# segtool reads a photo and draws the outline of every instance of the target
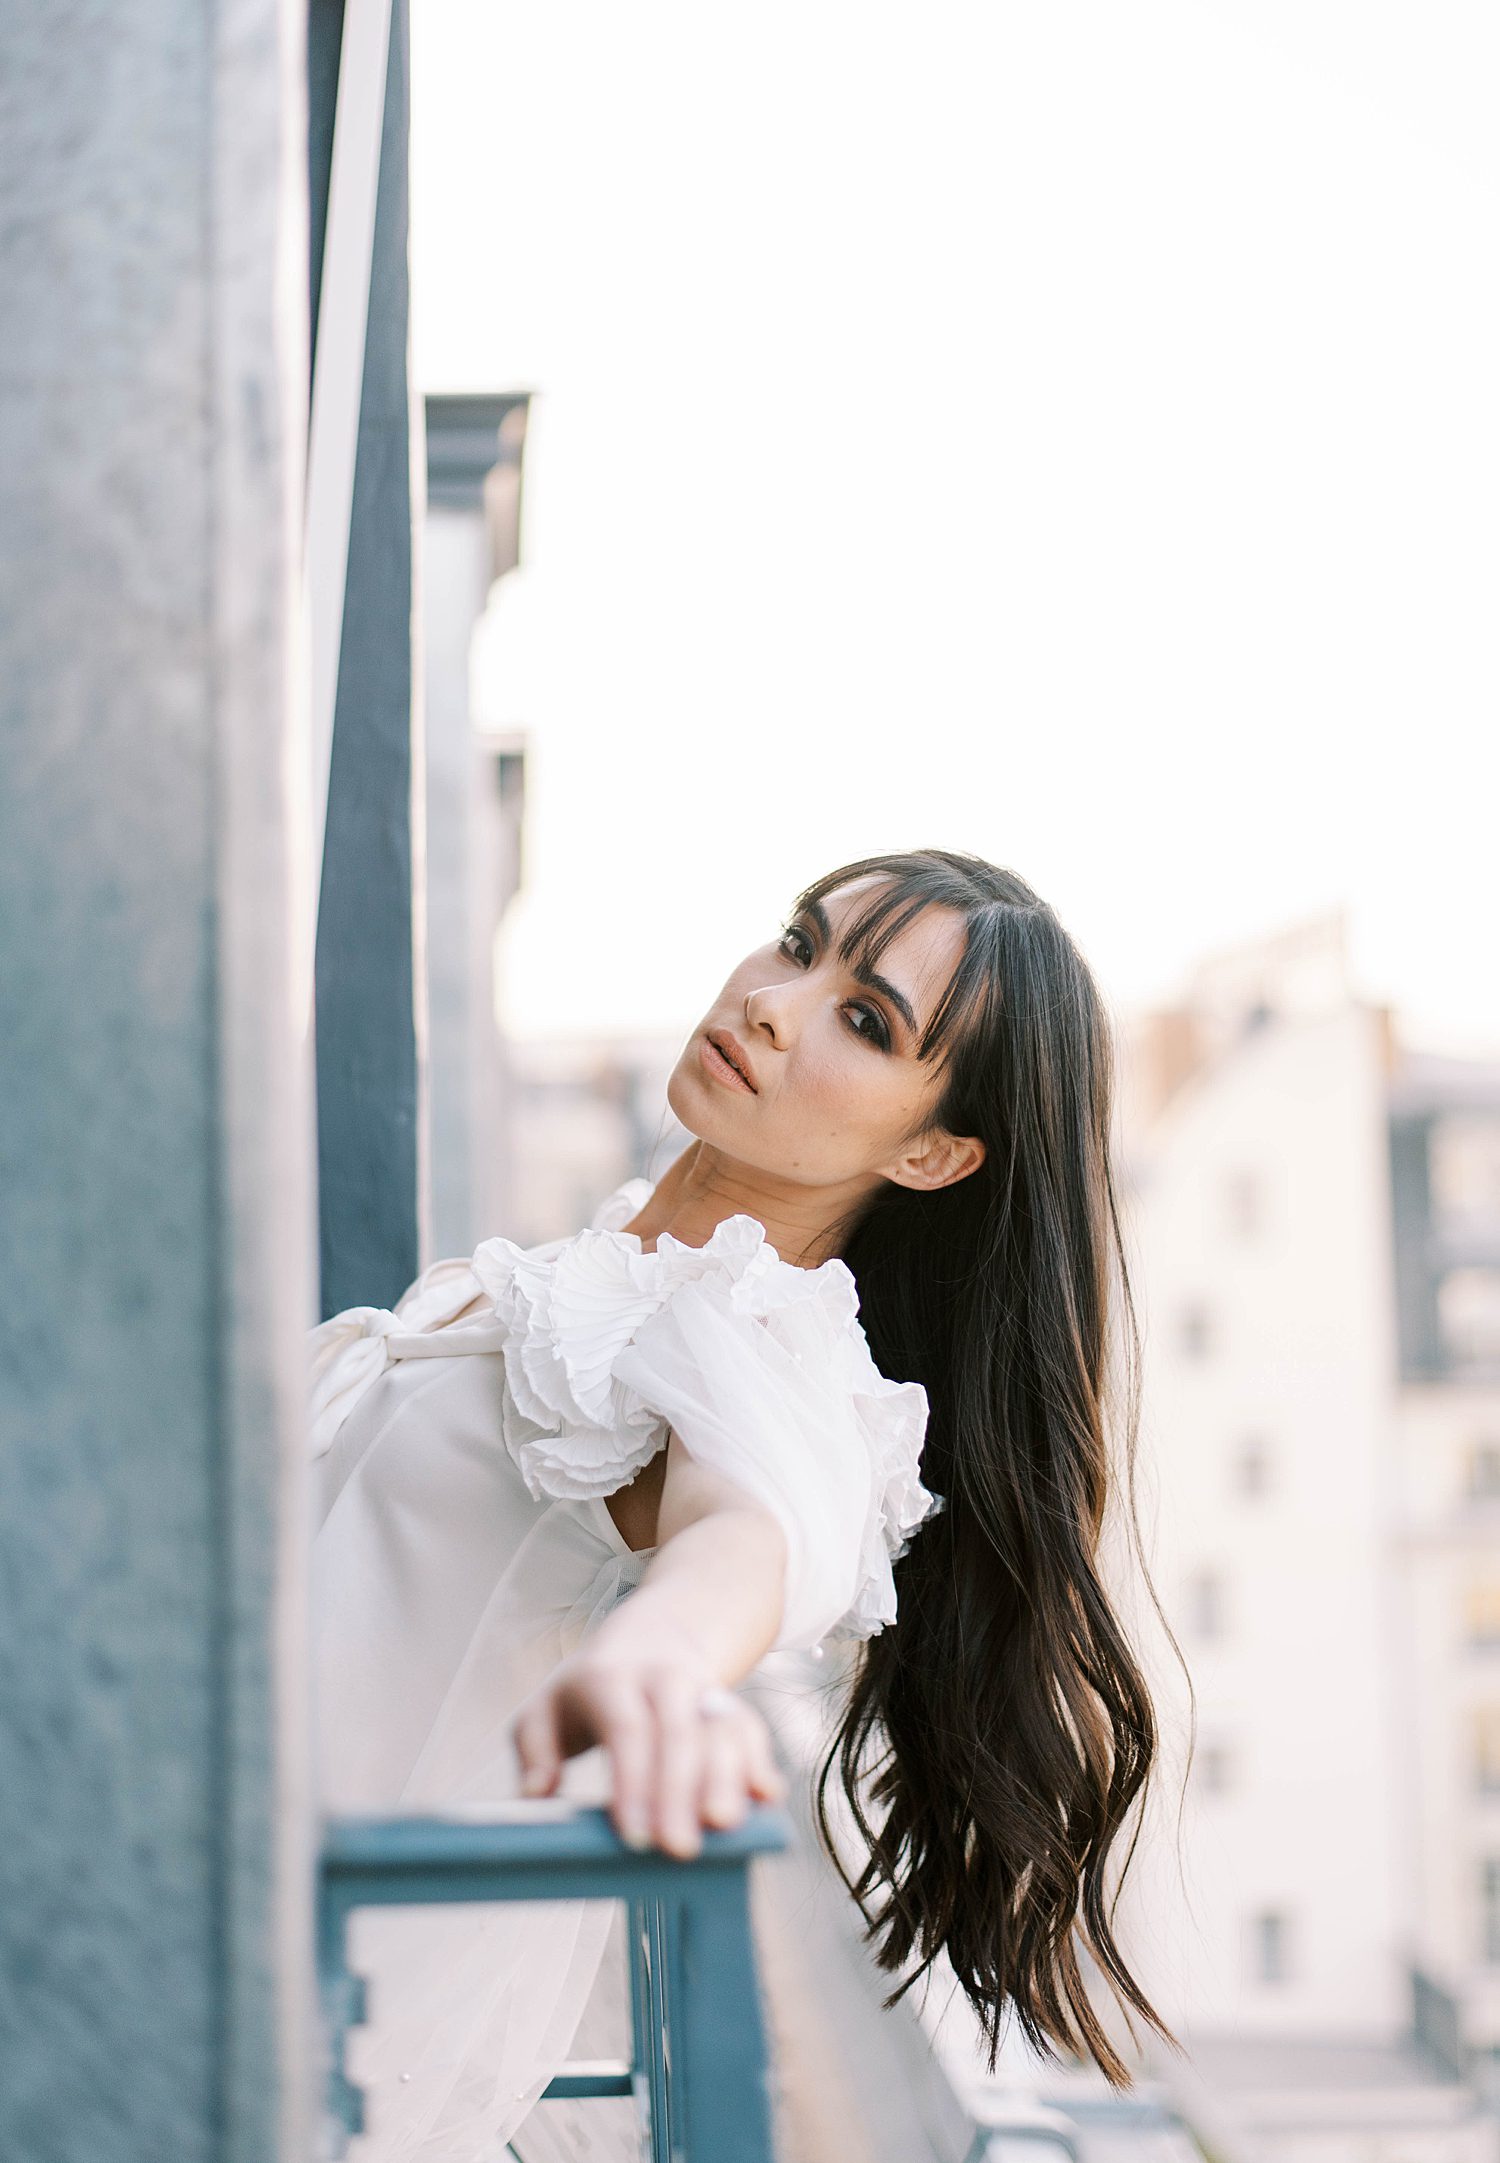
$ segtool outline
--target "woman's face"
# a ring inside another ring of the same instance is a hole
[[[784,936],[751,952],[736,968],[685,1046],[668,1083],[668,1102],[683,1125],[706,1144],[763,1173],[814,1186],[840,1187],[888,1176],[908,1185],[943,1185],[947,1179],[910,1171],[941,1096],[942,1078],[935,1064],[919,1062],[916,1046],[962,955],[965,933],[961,914],[929,905],[887,945],[875,974],[860,978],[838,952],[844,930],[884,880],[874,875],[836,890],[818,910],[796,914]]]

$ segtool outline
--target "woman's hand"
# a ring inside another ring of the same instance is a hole
[[[522,1770],[523,1794],[536,1797],[556,1793],[565,1759],[597,1744],[609,1753],[612,1814],[620,1837],[632,1848],[654,1844],[679,1857],[690,1858],[700,1850],[702,1828],[729,1829],[741,1823],[752,1801],[782,1801],[787,1786],[775,1762],[768,1729],[750,1705],[721,1686],[693,1647],[654,1635],[654,1642],[610,1644],[607,1630],[562,1663],[517,1714],[512,1730]]]
[[[704,1825],[723,1830],[739,1824],[752,1800],[781,1801],[786,1792],[762,1718],[723,1685],[746,1676],[773,1642],[782,1610],[787,1549],[785,1535],[776,1520],[729,1481],[697,1465],[674,1434],[669,1439],[657,1513],[656,1548],[639,1585],[523,1706],[512,1725],[527,1796],[555,1793],[564,1759],[598,1743],[609,1753],[612,1813],[621,1838],[634,1847],[656,1844],[681,1858],[697,1854]]]

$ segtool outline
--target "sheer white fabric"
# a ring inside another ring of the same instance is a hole
[[[317,1775],[322,1806],[334,1812],[442,1811],[511,1800],[519,1787],[508,1727],[517,1706],[639,1580],[650,1555],[630,1552],[604,1505],[676,1432],[690,1453],[733,1479],[776,1515],[788,1540],[787,1596],[777,1649],[808,1647],[827,1634],[868,1636],[895,1618],[891,1562],[936,1503],[917,1474],[927,1406],[921,1388],[880,1376],[859,1325],[853,1277],[838,1260],[807,1272],[782,1261],[752,1218],[730,1218],[700,1250],[664,1237],[650,1256],[622,1229],[651,1190],[639,1180],[614,1194],[586,1233],[529,1251],[491,1239],[470,1260],[435,1263],[392,1310],[350,1309],[313,1332],[312,1437],[317,1487],[313,1598]],[[352,2151],[360,2163],[491,2163],[564,2057],[596,1972],[610,1911],[579,1904],[360,1912],[351,1925],[351,1964],[370,1981],[370,2024],[350,2037],[350,2071],[366,2090],[367,2131]],[[603,1768],[593,1752],[569,1766],[565,1793],[598,1796]]]

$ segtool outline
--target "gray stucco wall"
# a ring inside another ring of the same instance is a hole
[[[0,13],[0,493],[0,1192],[0,1604],[0,2155],[19,2163],[289,2156],[307,2153],[309,1822],[304,1741],[300,1330],[311,1306],[307,1086],[288,974],[287,623],[306,393],[300,58],[277,0],[12,0]]]

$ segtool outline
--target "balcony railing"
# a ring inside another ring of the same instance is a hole
[[[523,1900],[622,1900],[628,1907],[632,2053],[629,2061],[568,2065],[552,2081],[543,2098],[635,2097],[652,2163],[772,2163],[771,2124],[764,2033],[749,1923],[748,1867],[752,1857],[785,1847],[789,1827],[780,1812],[760,1808],[735,1832],[706,1834],[700,1856],[689,1862],[623,1845],[602,1810],[583,1810],[561,1817],[336,1819],[325,1825],[319,1885],[318,1963],[328,2056],[325,2153],[337,2158],[363,2123],[361,2094],[343,2071],[346,2030],[365,2020],[364,1984],[347,1966],[347,1921],[352,1910],[368,1906]]]

